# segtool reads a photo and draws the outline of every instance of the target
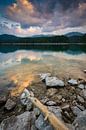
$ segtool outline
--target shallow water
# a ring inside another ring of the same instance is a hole
[[[83,72],[84,69],[86,69],[86,53],[85,48],[86,50],[86,45],[80,47],[80,45],[75,45],[75,49],[73,45],[71,45],[68,49],[68,46],[64,46],[54,46],[53,49],[45,48],[44,50],[42,49],[32,49],[28,47],[19,47],[18,45],[18,48],[14,46],[5,46],[0,48],[0,82],[2,83],[13,80],[13,81],[21,83],[23,82],[27,83],[25,82],[29,80],[31,81],[35,80],[35,77],[40,73],[49,72],[53,75],[58,77],[62,79],[71,77],[74,78],[78,79],[79,78],[86,79],[86,75]]]

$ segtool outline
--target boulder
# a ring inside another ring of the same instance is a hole
[[[9,110],[13,109],[16,105],[16,102],[12,101],[14,100],[8,99],[5,105],[5,109]]]
[[[73,86],[77,85],[78,85],[78,84],[77,80],[73,79],[69,79],[71,80],[68,80],[68,83],[71,85],[75,85]]]
[[[1,130],[30,130],[31,128],[30,129],[31,123],[30,125],[31,121],[31,117],[30,112],[26,112],[18,116],[13,116],[2,121],[1,126]]]
[[[45,82],[47,87],[64,87],[64,82],[56,77],[46,77]]]
[[[74,121],[73,124],[74,127],[75,125],[75,129],[78,130],[86,130],[86,110],[84,111],[82,111],[77,117]]]

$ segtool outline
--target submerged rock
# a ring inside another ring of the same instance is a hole
[[[16,104],[13,100],[9,99],[8,99],[5,105],[5,107],[8,111],[9,110],[13,109],[16,105]]]
[[[49,73],[43,73],[39,75],[41,76],[40,77],[42,81],[45,81],[46,77],[48,77],[52,75]]]
[[[68,80],[68,83],[71,85],[78,85],[78,84],[77,80],[73,79],[69,79],[71,80]]]
[[[73,125],[74,125],[76,130],[86,130],[86,110],[82,112],[78,115],[78,116],[73,123]]]
[[[47,87],[64,87],[64,82],[56,77],[46,77],[45,82]]]

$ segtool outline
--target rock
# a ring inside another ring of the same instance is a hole
[[[85,110],[84,106],[82,106],[78,104],[75,105],[82,111],[84,111]]]
[[[31,117],[30,112],[26,112],[22,114],[16,117],[17,116],[13,116],[2,121],[1,126],[1,130],[30,130],[31,128],[30,129],[31,123],[30,125],[31,121]]]
[[[77,98],[80,103],[84,103],[84,99],[82,97],[78,95]]]
[[[74,115],[78,116],[80,114],[81,110],[76,106],[72,106],[71,108],[73,112]]]
[[[35,116],[39,116],[41,112],[40,111],[38,108],[34,108],[34,111],[33,109]]]
[[[70,109],[70,105],[66,105],[61,108],[63,110],[69,110]]]
[[[60,107],[58,106],[48,106],[49,111],[53,112],[61,121],[62,119],[61,111],[62,113],[62,111]]]
[[[41,101],[43,104],[47,104],[45,103],[48,102],[50,100],[46,97],[43,97],[45,98],[41,99]]]
[[[82,111],[75,120],[74,119],[73,126],[74,126],[76,130],[86,130],[86,110],[84,111]]]
[[[41,130],[54,130],[54,128],[50,125],[47,126],[43,129]]]
[[[26,110],[29,111],[33,108],[33,105],[31,101],[29,101],[26,107]]]
[[[49,73],[43,73],[39,75],[41,76],[40,77],[42,81],[45,81],[46,77],[48,77],[52,75]]]
[[[82,84],[81,84],[77,86],[79,87],[77,88],[83,89],[86,87]]]
[[[50,106],[56,106],[56,102],[52,101],[49,101],[45,103],[47,104],[45,105]]]
[[[52,96],[57,93],[57,89],[55,88],[51,88],[47,90],[47,95]]]
[[[20,100],[23,106],[24,104],[25,106],[29,103],[27,95],[24,93],[23,92],[20,98]]]
[[[58,100],[61,100],[62,99],[62,95],[57,95]]]
[[[66,101],[63,97],[62,100],[62,102],[65,102]]]
[[[86,73],[86,70],[84,70],[84,73]]]
[[[5,96],[0,96],[0,107],[6,103],[7,97]]]
[[[82,90],[82,94],[85,99],[86,99],[86,90]]]
[[[22,93],[20,97],[20,100],[23,106],[24,104],[25,106],[30,103],[31,105],[29,98],[27,97],[31,96],[34,97],[34,95],[32,91],[29,92],[26,88],[23,93]]]
[[[44,120],[44,118],[42,114],[41,114],[35,122],[35,125],[38,130],[44,130],[44,129],[48,124],[48,122]]]
[[[71,85],[75,85],[73,86],[77,85],[78,85],[78,84],[77,80],[73,79],[69,79],[71,80],[68,80],[68,83]]]
[[[67,128],[70,130],[75,130],[75,127],[71,124],[66,123]]]
[[[32,130],[37,130],[37,129],[34,124],[33,126],[32,124],[31,129]]]
[[[86,85],[84,86],[85,88],[86,90]]]
[[[46,77],[45,82],[47,87],[64,87],[64,82],[63,81],[58,79],[59,78],[53,77]]]
[[[13,100],[9,99],[8,99],[5,105],[5,107],[8,111],[9,110],[13,109],[16,105],[16,104]]]

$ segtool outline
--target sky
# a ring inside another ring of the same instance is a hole
[[[86,33],[86,0],[0,0],[0,34],[9,34],[23,37],[37,35],[61,35],[65,34],[69,32],[81,32]]]

